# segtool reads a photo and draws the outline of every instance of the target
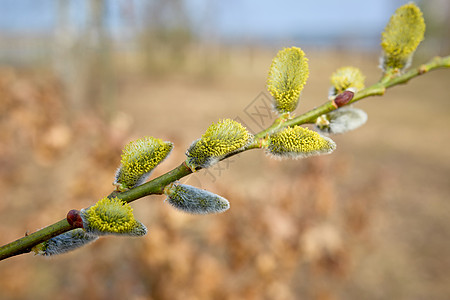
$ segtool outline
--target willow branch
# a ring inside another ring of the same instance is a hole
[[[6,259],[6,258],[17,255],[30,252],[32,247],[53,237],[73,229],[66,219],[60,221],[55,223],[17,240],[1,247],[0,248],[0,260]]]
[[[435,69],[444,68],[450,68],[450,56],[441,58],[437,57],[427,63],[400,75],[388,75],[382,78],[379,82],[356,93],[353,98],[348,104],[350,104],[368,97],[384,95],[386,89],[398,85],[407,83],[410,79],[417,77]],[[64,219],[8,244],[0,247],[0,260],[17,255],[30,252],[34,246],[53,237],[73,229],[74,228]],[[129,203],[143,197],[154,194],[163,194],[164,187],[170,183],[178,180],[192,173],[191,169],[183,162],[179,166],[168,172],[148,182],[137,187],[124,192],[113,192],[108,197],[117,197]],[[271,126],[255,135],[255,143],[238,152],[235,152],[225,157],[225,159],[242,152],[252,149],[259,148],[257,140],[263,138],[267,135],[289,126],[300,125],[310,123],[314,123],[319,116],[330,112],[338,108],[330,101],[328,101],[320,106],[292,119],[287,119],[283,116],[275,120]]]

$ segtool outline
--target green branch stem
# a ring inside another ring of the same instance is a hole
[[[62,219],[62,220],[55,223],[33,233],[19,239],[15,241],[0,247],[0,260],[13,256],[30,252],[32,248],[36,245],[53,237],[73,229],[66,219]]]
[[[450,56],[444,57],[436,57],[429,62],[402,74],[396,75],[389,74],[383,77],[379,82],[356,93],[353,98],[348,104],[350,104],[365,98],[372,96],[384,95],[386,89],[401,84],[405,84],[411,79],[428,72],[440,68],[450,68]],[[74,229],[65,218],[55,223],[10,243],[0,247],[0,260],[21,254],[30,252],[32,247],[53,237]],[[124,192],[113,191],[110,196],[117,197],[129,203],[143,197],[154,194],[163,194],[164,187],[170,183],[178,180],[192,173],[191,169],[183,162],[179,166],[168,172],[148,182],[137,187]],[[290,119],[285,115],[275,120],[271,126],[255,135],[255,142],[244,149],[226,156],[225,159],[244,151],[261,147],[261,142],[266,136],[283,128],[290,126],[314,123],[319,116],[331,112],[337,108],[332,101],[328,101],[322,105],[294,118]]]

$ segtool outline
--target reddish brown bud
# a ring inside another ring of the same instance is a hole
[[[338,95],[336,97],[333,101],[336,107],[340,107],[345,105],[349,103],[352,99],[354,95],[354,92],[347,90]]]
[[[428,71],[426,67],[423,65],[421,66],[420,66],[418,70],[419,74],[420,75],[421,75],[427,72]]]
[[[70,210],[67,215],[67,220],[70,225],[74,228],[83,228],[83,222],[80,213],[80,211],[73,209],[74,210]]]

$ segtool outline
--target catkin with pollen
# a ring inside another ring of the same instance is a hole
[[[382,35],[382,40],[381,45],[384,51],[381,61],[381,66],[384,71],[387,71],[391,69],[397,69],[402,70],[406,68],[410,65],[412,56],[418,46],[424,37],[425,28],[425,24],[422,13],[419,8],[413,3],[409,3],[398,8],[395,13],[390,19]]]
[[[81,210],[81,215],[83,222],[83,227],[88,233],[96,235],[106,235],[110,234],[117,235],[142,236],[147,233],[147,228],[140,222],[135,219],[132,212],[133,210],[129,204],[117,198],[111,198],[105,197],[89,208]]]
[[[118,190],[123,191],[133,188],[144,183],[151,173],[153,169],[165,159],[170,153],[173,147],[173,143],[150,137],[145,137],[131,142],[124,147],[120,166],[116,173],[115,179],[113,184],[117,187]]]
[[[362,73],[358,68],[349,66],[350,67],[343,67],[336,70],[332,75],[330,79],[332,86],[330,90],[330,96],[334,96],[343,92],[348,89],[352,89],[354,93],[364,88],[364,83],[365,77]]]
[[[186,153],[187,158],[186,161],[187,166],[191,168],[194,171],[199,168],[207,168],[218,162],[228,154],[229,154],[242,149],[253,141],[253,137],[242,124],[230,119],[226,119],[212,124],[201,137],[192,143]]]
[[[278,52],[278,53],[272,61],[269,71],[267,82],[267,86],[268,90],[273,97],[273,105],[275,110],[280,114],[289,113],[295,110],[298,104],[300,94],[305,84],[309,74],[308,61],[303,51],[299,48],[295,47],[286,48]]]
[[[336,146],[334,142],[330,138],[322,136],[318,133],[309,129],[299,126],[295,126],[286,128],[269,136],[267,145],[266,146],[266,153],[276,158],[286,158],[297,159],[317,155],[330,153],[335,150]]]

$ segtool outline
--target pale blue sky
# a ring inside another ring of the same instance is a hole
[[[317,0],[281,0],[277,1],[231,0],[226,1],[214,0],[184,0],[192,26],[200,37],[206,38],[213,35],[224,41],[247,41],[256,42],[275,39],[290,39],[314,37],[318,39],[336,39],[350,37],[356,38],[372,38],[379,35],[390,16],[396,8],[410,0]],[[56,23],[56,11],[55,2],[60,0],[0,0],[0,32],[21,33],[35,33],[52,31]],[[145,6],[152,0],[107,0],[108,8],[108,19],[113,33],[116,37],[126,33],[130,26],[129,21],[123,17],[124,8],[131,3],[134,7],[133,16],[145,18]],[[86,0],[72,0],[71,18],[74,24],[83,24],[86,8]]]

